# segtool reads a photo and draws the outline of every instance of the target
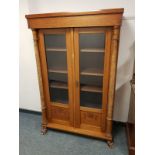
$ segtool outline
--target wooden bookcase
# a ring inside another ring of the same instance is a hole
[[[34,43],[37,65],[42,107],[42,133],[45,134],[48,128],[56,129],[80,134],[90,136],[107,140],[109,145],[112,145],[112,125],[113,107],[115,88],[116,71],[120,28],[122,19],[123,9],[107,9],[109,10],[104,10],[92,12],[68,13],[52,13],[40,14],[26,15],[28,23],[28,27],[32,29],[34,39]]]

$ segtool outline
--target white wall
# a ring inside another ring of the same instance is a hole
[[[25,14],[29,13],[28,4],[27,0],[23,0],[21,1],[20,2],[20,50],[19,65],[20,63],[19,70],[19,93],[20,91],[19,98],[19,107],[24,109],[28,109],[38,111],[40,111],[40,107],[39,88],[37,78],[37,74],[35,58],[33,44],[33,40],[31,31],[27,28],[27,22],[25,19]]]
[[[134,17],[134,0],[77,0],[79,1],[71,0],[47,0],[41,1],[43,0],[37,0],[37,3],[36,1],[28,0],[29,5],[29,9],[32,14],[35,13],[55,12],[70,12],[89,11],[104,9],[111,8],[121,8],[121,7],[125,8],[125,12],[124,13],[125,17]]]
[[[37,76],[36,64],[34,55],[33,42],[31,31],[27,27],[26,19],[24,18],[25,14],[41,13],[54,12],[62,12],[67,11],[65,12],[73,11],[71,12],[90,11],[111,8],[119,8],[121,7],[125,9],[121,32],[120,45],[118,64],[117,85],[114,114],[114,120],[125,122],[127,120],[129,104],[130,94],[130,89],[129,80],[131,79],[133,63],[133,52],[132,47],[134,43],[134,0],[110,0],[106,1],[100,0],[80,0],[76,1],[70,0],[43,0],[45,1],[39,0],[35,1],[29,0],[20,0],[20,95],[20,104],[20,108],[22,108],[36,111],[40,111],[40,106],[39,89],[38,85]]]
[[[134,20],[129,18],[129,19],[123,21],[121,29],[120,40],[119,52],[118,59],[117,73],[116,88],[115,102],[114,115],[114,120],[125,122],[128,118],[129,105],[130,101],[130,91],[131,93],[130,84],[129,80],[130,81],[132,77],[134,61],[134,42],[135,26],[135,22]]]

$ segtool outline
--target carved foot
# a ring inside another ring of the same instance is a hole
[[[111,148],[112,150],[113,146],[113,141],[107,141],[107,143],[110,149]]]
[[[46,127],[42,127],[41,132],[42,135],[45,135],[47,132],[47,128]]]

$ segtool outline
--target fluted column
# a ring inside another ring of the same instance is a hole
[[[35,54],[37,67],[38,76],[38,80],[40,92],[41,103],[42,117],[42,127],[45,128],[46,128],[47,124],[47,120],[46,109],[46,105],[44,99],[43,86],[41,72],[40,59],[39,55],[38,40],[38,35],[36,30],[32,30],[34,43]]]
[[[116,77],[117,65],[118,49],[118,45],[119,35],[120,27],[118,26],[114,26],[113,29],[112,39],[111,52],[110,70],[109,86],[108,99],[108,105],[107,109],[108,109],[106,121],[106,132],[108,137],[111,138],[112,138],[112,123],[113,113],[113,109],[115,93],[115,87]]]

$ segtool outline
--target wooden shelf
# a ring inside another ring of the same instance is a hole
[[[60,82],[56,81],[50,81],[50,87],[53,88],[67,89],[68,89],[68,87],[67,83],[63,82],[58,81]]]
[[[81,85],[81,87],[80,85],[81,91],[91,92],[95,92],[100,93],[102,92],[102,87],[94,86],[85,85]],[[50,87],[53,88],[68,89],[68,86],[66,82],[56,81],[50,81]]]
[[[59,106],[60,108],[60,104],[62,108],[62,106],[65,107],[62,105],[67,105],[68,104],[68,100],[67,99],[63,99],[53,98],[52,101],[53,106],[54,104]]]
[[[103,76],[102,70],[94,69],[95,68],[91,69],[88,69],[82,70],[80,74],[83,75],[96,76]]]
[[[103,74],[101,70],[95,69],[86,69],[80,72],[82,73],[79,74],[83,75],[96,76],[103,76]],[[67,74],[68,73],[66,69],[63,69],[57,68],[55,69],[48,69],[48,72],[51,73],[58,73]]]
[[[63,69],[57,68],[55,69],[48,69],[48,72],[51,73],[58,73],[67,74],[68,73],[66,69]]]
[[[64,48],[46,48],[46,51],[57,52],[65,52],[68,51]]]
[[[81,91],[91,92],[102,93],[102,87],[95,86],[81,85]]]
[[[92,53],[103,53],[105,50],[104,49],[96,48],[97,49],[93,48],[83,48],[85,49],[81,49],[80,52],[84,52],[85,54],[85,52]]]

